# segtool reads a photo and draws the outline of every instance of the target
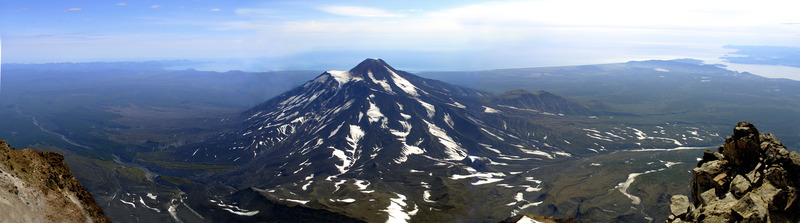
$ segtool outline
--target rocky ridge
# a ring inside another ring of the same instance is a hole
[[[718,148],[718,152],[706,151],[697,166],[692,170],[691,193],[691,204],[688,196],[676,195],[671,198],[669,222],[800,222],[800,211],[798,199],[798,187],[800,187],[800,154],[787,150],[774,135],[760,133],[752,123],[740,122],[734,128],[733,135],[726,138],[724,145]]]
[[[7,142],[0,140],[0,222],[110,222],[101,208],[97,206],[92,196],[71,173],[69,167],[63,162],[64,157],[57,153],[36,151],[28,149],[18,150],[9,147]]]

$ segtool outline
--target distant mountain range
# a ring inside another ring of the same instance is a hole
[[[717,127],[704,129],[715,132],[724,132],[724,126],[744,120],[762,124],[791,147],[800,148],[800,97],[800,82],[786,79],[771,79],[744,72],[737,72],[725,69],[723,65],[705,64],[697,59],[631,61],[626,63],[534,68],[508,69],[462,72],[423,72],[418,75],[484,91],[497,93],[515,89],[534,91],[543,90],[563,96],[599,111],[604,111],[619,117],[632,115],[651,118],[666,122],[713,125]]]

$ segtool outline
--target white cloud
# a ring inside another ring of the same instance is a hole
[[[523,65],[559,65],[602,62],[618,62],[633,59],[666,59],[687,57],[714,58],[726,53],[723,44],[751,45],[799,45],[800,26],[788,24],[800,22],[800,13],[792,12],[795,3],[766,0],[757,2],[708,0],[704,1],[676,0],[672,1],[606,0],[540,0],[520,2],[496,1],[444,9],[385,9],[355,6],[331,6],[300,9],[292,8],[240,8],[233,10],[236,15],[219,20],[200,21],[193,19],[155,18],[153,24],[167,26],[188,26],[205,27],[218,32],[208,32],[208,36],[170,35],[174,37],[143,35],[132,38],[113,38],[92,42],[73,39],[52,38],[53,46],[106,46],[123,55],[161,55],[216,56],[226,54],[242,56],[280,56],[319,51],[339,52],[350,51],[386,52],[393,51],[445,53],[471,56],[475,58],[511,58],[529,61]],[[340,16],[320,16],[318,10]],[[156,50],[139,52],[145,46]],[[55,44],[59,40],[70,44]],[[35,55],[46,54],[37,50]]]
[[[215,12],[217,12],[221,10],[218,8],[213,8],[209,10]]]
[[[616,62],[634,59],[664,59],[690,57],[714,59],[727,51],[720,47],[724,44],[762,45],[798,45],[797,38],[800,28],[785,23],[800,21],[800,13],[791,12],[797,7],[786,7],[789,3],[767,0],[763,2],[674,0],[669,1],[609,0],[604,1],[586,0],[542,0],[538,1],[491,2],[438,10],[413,11],[397,9],[406,14],[395,14],[382,9],[356,6],[330,6],[317,8],[331,14],[349,16],[336,18],[307,17],[296,19],[279,19],[280,12],[266,9],[236,9],[237,14],[251,17],[244,20],[220,23],[217,29],[226,30],[246,29],[257,31],[246,40],[275,54],[291,54],[318,50],[339,51],[346,50],[388,51],[397,50],[427,52],[467,52],[505,57],[529,58],[551,64],[606,62]],[[266,15],[277,15],[268,20]],[[362,17],[382,18],[369,20]]]
[[[84,9],[76,7],[70,7],[72,8],[68,8],[63,11],[66,12],[77,11],[81,11]]]
[[[495,2],[465,6],[436,12],[433,16],[455,19],[469,23],[478,23],[490,25],[538,24],[557,25],[608,26],[665,27],[687,27],[750,26],[771,25],[799,20],[799,15],[791,10],[800,5],[786,1],[731,1],[709,0],[700,1],[688,0],[659,1],[619,0],[596,1],[592,0],[543,0],[541,1],[509,2]]]
[[[119,6],[125,6],[128,4],[125,2],[120,2],[115,5]]]
[[[234,10],[234,13],[241,16],[254,17],[268,17],[277,12],[275,11],[270,9],[260,8],[239,8]]]
[[[151,8],[158,8],[162,6],[159,5],[152,5]]]
[[[366,17],[400,17],[403,15],[388,12],[382,9],[366,7],[356,6],[325,6],[318,9],[332,14],[345,16]]]

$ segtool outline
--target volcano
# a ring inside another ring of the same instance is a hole
[[[515,100],[508,97],[496,98],[514,102],[514,106],[501,105],[488,94],[475,90],[421,77],[393,68],[381,59],[367,59],[348,71],[327,71],[307,83],[250,109],[243,114],[241,130],[226,133],[204,143],[179,149],[176,156],[187,162],[236,166],[233,170],[216,175],[208,182],[223,182],[227,186],[263,195],[275,201],[332,211],[370,222],[391,219],[407,220],[421,210],[430,211],[449,207],[454,210],[451,203],[460,201],[452,194],[468,186],[480,186],[506,180],[510,177],[528,182],[521,190],[532,190],[539,186],[536,180],[514,175],[529,169],[536,164],[571,155],[558,147],[547,143],[547,127],[519,113],[540,111],[526,108],[542,108],[543,99],[566,100],[560,97],[540,97],[535,100]]]

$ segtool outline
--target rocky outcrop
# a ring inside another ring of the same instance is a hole
[[[760,133],[753,124],[746,122],[739,122],[734,129],[733,136],[727,137],[723,146],[719,147],[718,152],[705,151],[703,157],[692,171],[691,192],[692,204],[685,195],[676,195],[671,198],[669,222],[800,222],[800,204],[797,191],[800,186],[800,154],[788,151],[774,135]]]
[[[72,175],[68,166],[63,162],[64,157],[57,153],[36,151],[28,149],[18,150],[10,148],[7,142],[0,140],[0,222],[110,222],[100,207],[96,205],[94,198],[84,189],[79,181]]]

